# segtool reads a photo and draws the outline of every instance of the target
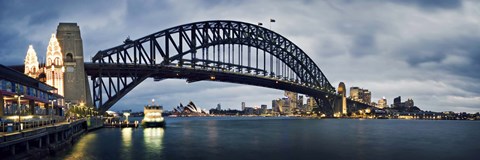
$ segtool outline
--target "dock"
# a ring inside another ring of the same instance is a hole
[[[108,128],[137,128],[141,125],[140,124],[138,121],[130,122],[124,122],[112,121],[114,122],[106,123],[105,123],[103,127]]]

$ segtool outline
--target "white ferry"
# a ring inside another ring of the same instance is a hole
[[[162,118],[163,107],[158,105],[148,105],[144,107],[144,117],[142,121],[142,126],[145,127],[164,127],[165,125],[165,121],[163,117]]]

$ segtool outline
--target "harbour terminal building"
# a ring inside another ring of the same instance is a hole
[[[49,118],[48,119],[52,120],[64,114],[64,106],[60,104],[63,100],[63,96],[59,95],[57,89],[39,80],[32,78],[25,74],[0,64],[0,117],[3,119],[10,119],[15,121],[22,120],[26,120],[34,118],[43,119]]]

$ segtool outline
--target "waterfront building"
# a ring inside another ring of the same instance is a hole
[[[241,107],[242,111],[244,111],[246,107],[246,106],[245,102],[241,102]]]
[[[40,64],[33,46],[30,45],[25,60],[25,66],[21,72],[23,72],[29,76],[57,88],[56,92],[60,95],[64,96],[65,102],[67,102],[73,106],[85,104],[89,107],[93,105],[87,78],[84,67],[83,48],[82,39],[81,39],[79,26],[75,23],[60,23],[57,28],[57,33],[51,35],[48,45],[44,64]],[[59,103],[64,103],[63,98]],[[22,69],[16,69],[20,71]]]
[[[63,115],[62,104],[58,103],[64,98],[60,95],[56,94],[55,88],[48,85],[23,73],[7,67],[0,65],[0,117],[3,118],[18,120],[17,116],[23,116],[19,119],[31,118],[36,115]]]
[[[208,113],[207,112],[203,110],[199,107],[198,107],[191,101],[185,106],[183,106],[181,102],[180,105],[173,109],[172,114],[176,115],[187,116],[204,116]]]

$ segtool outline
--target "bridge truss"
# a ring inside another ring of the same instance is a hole
[[[328,99],[328,95],[335,95],[335,89],[330,83],[320,69],[306,53],[288,39],[266,28],[248,23],[233,21],[204,21],[177,26],[134,40],[126,39],[123,44],[106,50],[99,51],[92,59],[93,63],[86,65],[86,71],[93,81],[93,103],[101,111],[107,110],[136,86],[151,76],[157,81],[169,78],[183,78],[190,82],[206,80],[238,83],[287,90],[305,94],[315,97],[317,103],[324,107],[321,111],[330,112],[332,105],[332,98]]]

